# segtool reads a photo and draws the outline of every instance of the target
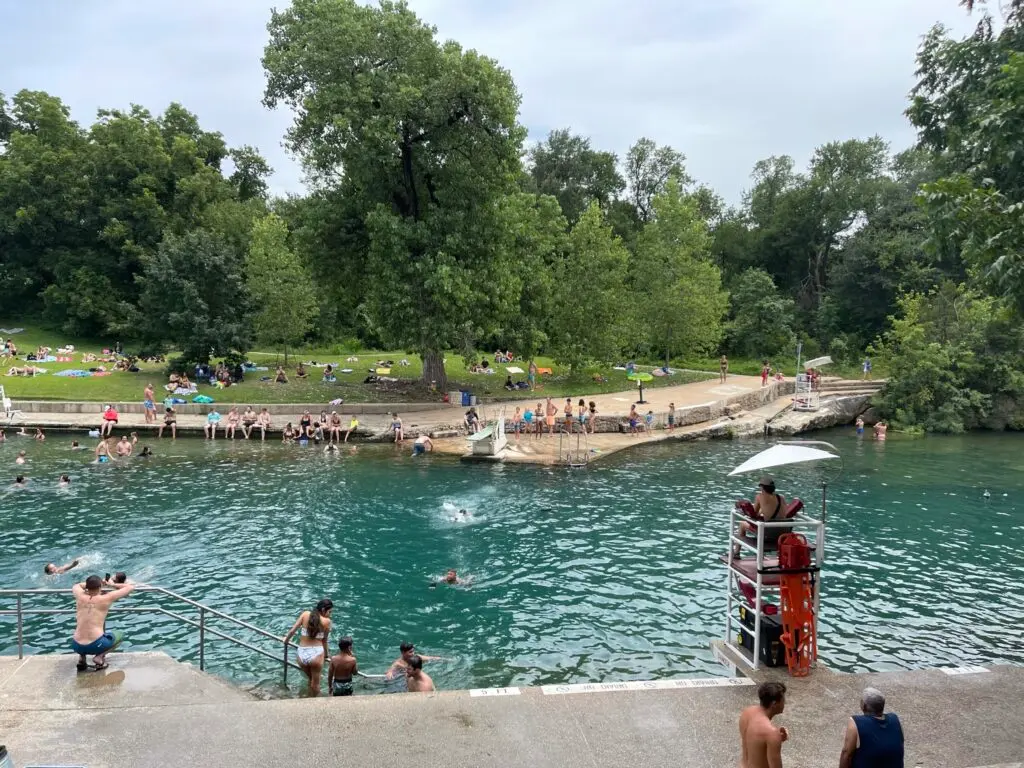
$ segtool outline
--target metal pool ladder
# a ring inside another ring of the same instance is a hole
[[[558,461],[571,468],[585,468],[589,462],[590,454],[588,439],[585,426],[574,420],[570,424],[569,429],[563,424],[560,430],[559,438]],[[575,435],[575,449],[572,444]]]
[[[300,669],[298,665],[290,660],[290,648],[298,647],[293,643],[242,620],[161,587],[148,586],[136,588],[136,592],[160,597],[174,606],[182,606],[173,611],[154,601],[152,605],[132,606],[115,603],[110,612],[159,614],[198,629],[199,669],[205,671],[206,666],[205,652],[208,634],[280,663],[283,685],[287,684],[288,667]],[[0,589],[0,601],[15,600],[15,607],[0,609],[0,616],[16,616],[18,659],[24,658],[25,615],[62,615],[75,613],[75,608],[43,608],[33,605],[34,598],[45,595],[70,595],[70,589]],[[276,645],[280,650],[271,652],[208,625],[215,618],[251,632]],[[195,618],[179,612],[195,609]]]

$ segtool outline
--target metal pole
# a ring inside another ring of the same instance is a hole
[[[827,506],[826,498],[827,496],[827,481],[822,482],[822,514],[821,518],[822,528],[822,545],[821,543],[822,559],[824,556],[824,543]]]
[[[283,644],[283,684],[287,686],[288,662],[289,645],[286,639]]]
[[[797,356],[796,371],[796,375],[799,375],[799,371],[801,359],[802,347],[802,342],[798,340],[797,347]]]
[[[201,607],[199,613],[199,665],[201,671],[205,670],[205,608]]]
[[[17,598],[17,631],[18,653],[18,658],[23,660],[23,625],[22,602],[22,598],[19,594]]]

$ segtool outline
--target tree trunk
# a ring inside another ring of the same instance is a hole
[[[666,371],[669,367],[670,363],[670,349],[667,348],[665,354],[665,365]]]
[[[284,347],[284,366],[287,367],[288,363],[288,348],[286,344]]]
[[[442,392],[447,390],[447,379],[443,357],[441,352],[433,350],[424,351],[422,356],[423,362],[423,383],[429,388],[435,389]]]

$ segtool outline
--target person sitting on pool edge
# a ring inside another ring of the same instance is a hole
[[[71,641],[71,647],[79,656],[77,667],[78,671],[87,670],[86,655],[93,655],[94,669],[101,670],[107,667],[106,655],[120,645],[123,639],[122,633],[106,631],[105,619],[112,604],[133,591],[136,585],[127,583],[110,592],[102,593],[103,582],[98,575],[90,575],[84,583],[75,584],[72,590],[76,600],[76,628]]]
[[[59,566],[53,563],[47,563],[44,567],[44,573],[48,575],[56,575],[63,574],[73,569],[78,566],[80,561],[77,558],[62,566]]]
[[[422,655],[416,653],[414,644],[409,642],[403,642],[400,646],[401,656],[393,662],[385,676],[389,680],[394,679],[400,672],[404,672],[408,665],[410,659],[417,656],[423,661],[433,661],[440,660],[441,657]]]
[[[328,672],[328,689],[332,696],[353,696],[353,676],[358,673],[357,660],[353,653],[353,641],[351,637],[346,636],[339,639],[339,653],[331,657]]]

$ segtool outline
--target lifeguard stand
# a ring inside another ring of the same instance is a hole
[[[727,569],[727,587],[724,646],[730,661],[740,663],[754,671],[762,666],[784,666],[787,660],[786,643],[801,642],[810,650],[812,664],[816,656],[816,628],[820,605],[820,574],[824,561],[826,498],[827,483],[823,483],[821,512],[819,517],[804,511],[802,502],[796,511],[780,520],[766,521],[751,518],[738,503],[730,512],[728,534],[729,552],[721,558]],[[834,449],[830,444],[817,441],[795,441],[778,444],[756,455],[732,471],[730,475],[759,471],[778,466],[839,458],[838,454],[812,447],[818,445]],[[808,608],[811,621],[795,630],[784,631],[783,592],[792,585],[794,577],[802,581],[809,592]],[[781,530],[805,536],[812,555],[804,568],[788,569],[780,567],[775,536],[768,533]],[[752,531],[747,535],[740,535],[741,523],[747,524]],[[794,507],[794,499],[786,507]]]
[[[796,375],[795,391],[793,401],[793,409],[799,411],[817,411],[820,406],[820,393],[813,388],[813,380],[810,374],[806,373],[802,373]]]

